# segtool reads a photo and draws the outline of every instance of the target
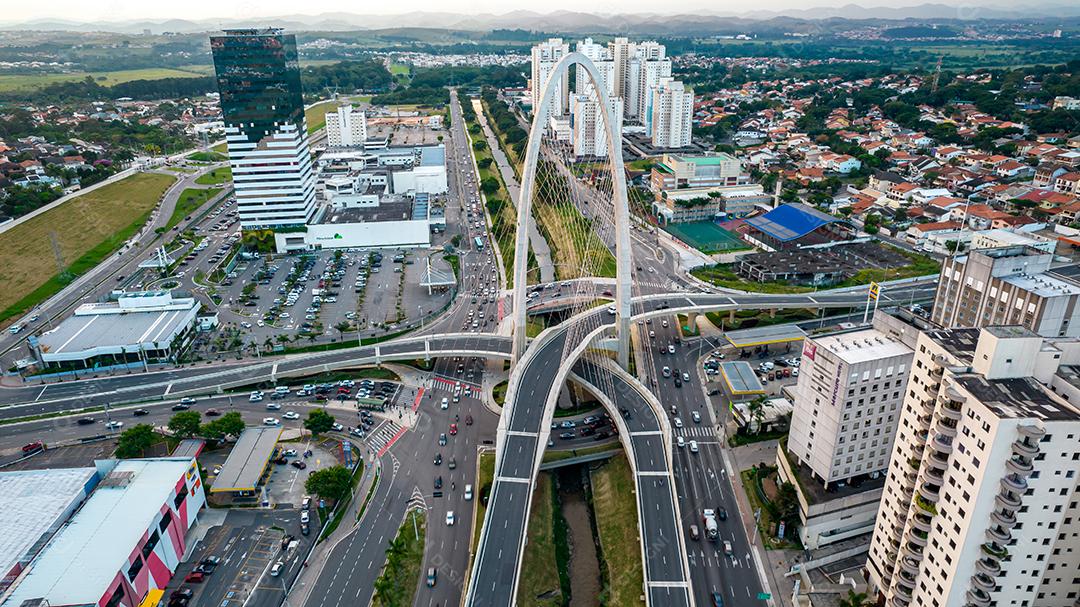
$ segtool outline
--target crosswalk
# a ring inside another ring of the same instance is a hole
[[[405,430],[403,426],[389,420],[385,420],[368,434],[367,441],[369,446],[377,453],[382,456]]]
[[[717,435],[711,426],[704,426],[694,425],[674,429],[674,434],[677,436],[682,436],[685,438],[713,438]]]
[[[752,569],[753,565],[749,553],[742,557],[738,557],[734,555],[724,555],[719,548],[713,548],[710,546],[703,549],[690,549],[687,554],[690,567],[704,567],[708,568],[721,566],[731,568],[745,568]]]

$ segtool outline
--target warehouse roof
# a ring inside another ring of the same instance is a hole
[[[724,336],[734,347],[748,347],[797,341],[806,337],[805,331],[793,324],[781,324],[726,332]]]
[[[270,460],[282,431],[281,426],[261,426],[246,428],[241,434],[218,474],[211,488],[211,493],[242,491],[254,491]]]
[[[799,203],[783,204],[758,217],[747,219],[746,223],[780,241],[784,242],[798,239],[823,226],[832,223],[844,223],[843,221],[807,205]]]

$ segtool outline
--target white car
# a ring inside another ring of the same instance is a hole
[[[689,443],[691,453],[698,453],[699,450],[697,441],[692,439]]]
[[[670,355],[675,353],[675,348],[673,344],[669,344],[667,347],[667,351]]]
[[[277,561],[272,567],[269,574],[273,577],[279,576],[281,572],[284,568],[284,565],[283,561]]]
[[[699,412],[697,411],[693,411],[692,414],[692,419],[694,423],[701,423],[701,416]]]
[[[112,420],[107,423],[106,426],[109,429],[119,429],[123,427],[123,422],[116,420]]]
[[[443,411],[444,410],[448,409],[448,399],[447,397],[443,397],[441,401],[440,407]]]
[[[456,520],[455,516],[454,511],[448,511],[446,515],[446,524],[449,526],[453,526]]]
[[[677,436],[676,443],[677,443],[677,447],[681,448],[685,446],[685,441],[684,437],[680,436]]]
[[[676,429],[677,428],[681,428],[683,427],[683,423],[680,417],[675,417],[673,422]]]
[[[249,397],[249,402],[255,403],[257,402],[261,402],[264,398],[262,394],[251,394]]]
[[[471,484],[466,484],[464,491],[464,499],[468,501],[473,499],[473,488]]]
[[[287,411],[281,416],[287,420],[295,420],[300,419],[300,415],[293,411]]]
[[[272,417],[267,417],[262,420],[264,425],[269,426],[276,426],[280,425],[280,421],[276,418]]]
[[[265,406],[267,410],[279,410],[281,409],[281,405],[276,403],[269,403]]]

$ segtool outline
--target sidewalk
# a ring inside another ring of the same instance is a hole
[[[732,481],[740,511],[740,515],[744,528],[752,530],[755,536],[751,541],[755,555],[764,565],[772,598],[771,605],[790,606],[796,577],[784,577],[790,569],[790,563],[797,562],[801,557],[801,552],[796,550],[767,550],[763,548],[751,506],[741,481],[740,472],[757,464],[775,465],[778,440],[769,440],[733,448],[726,451],[730,454],[730,464],[734,467]]]

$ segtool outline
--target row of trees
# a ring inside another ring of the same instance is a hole
[[[499,99],[496,90],[491,88],[486,88],[482,93],[482,101],[493,119],[494,127],[517,159],[521,159],[528,140],[528,133],[522,128],[518,119],[508,106]]]
[[[365,59],[356,61],[344,61],[332,64],[307,67],[301,72],[301,79],[304,90],[310,93],[321,93],[325,87],[338,87],[344,91],[354,91],[358,90],[370,92],[387,90],[393,81],[390,73],[382,62],[374,59]]]

